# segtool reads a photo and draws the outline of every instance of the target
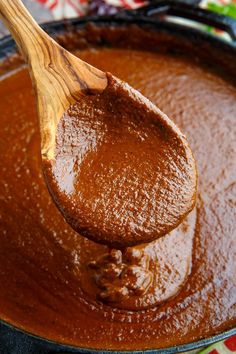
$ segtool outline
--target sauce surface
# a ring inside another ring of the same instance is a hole
[[[192,270],[178,294],[157,306],[141,311],[127,310],[104,304],[91,298],[89,290],[83,284],[84,264],[110,252],[107,247],[79,237],[66,223],[50,197],[41,172],[39,132],[32,89],[27,71],[23,69],[4,78],[0,83],[1,106],[0,133],[1,166],[0,173],[0,281],[2,285],[0,295],[0,317],[30,332],[52,339],[89,348],[124,349],[140,349],[169,346],[192,341],[232,327],[236,324],[236,237],[235,233],[236,207],[236,160],[235,122],[236,112],[236,87],[217,75],[182,57],[129,49],[88,49],[80,52],[81,58],[102,69],[113,73],[140,91],[171,117],[187,136],[198,164],[199,176],[199,195],[192,259]],[[120,255],[113,250],[112,257],[119,260]],[[133,250],[129,258],[136,257]]]
[[[54,156],[53,160],[43,160],[43,167],[47,184],[52,196],[68,223],[78,232],[96,242],[102,243],[111,247],[122,248],[152,241],[166,234],[177,226],[193,208],[196,201],[197,175],[195,162],[190,148],[185,137],[169,118],[138,92],[125,83],[108,73],[108,86],[102,93],[83,96],[64,113],[58,124],[57,130]]]

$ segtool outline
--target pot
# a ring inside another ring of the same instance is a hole
[[[116,26],[120,27],[125,26],[135,25],[146,30],[155,30],[158,34],[165,33],[174,38],[184,40],[185,44],[190,43],[194,43],[196,48],[203,47],[207,59],[208,54],[213,53],[216,65],[223,68],[225,62],[230,63],[230,70],[235,76],[236,70],[236,21],[218,14],[207,11],[191,5],[187,2],[177,2],[169,0],[170,1],[153,1],[151,5],[134,11],[124,11],[114,16],[102,17],[89,17],[64,21],[57,21],[49,23],[43,26],[48,33],[63,43],[63,34],[73,33],[76,42],[76,33],[85,28],[87,24],[91,22],[100,27]],[[0,352],[5,354],[10,353],[25,354],[74,353],[118,353],[114,351],[91,350],[64,345],[59,343],[53,342],[18,329],[0,320],[1,339],[0,340]],[[200,340],[196,342],[186,344],[163,349],[156,349],[143,351],[148,354],[157,353],[165,354],[185,352],[206,346],[236,334],[236,328],[234,328],[211,337]],[[8,36],[0,40],[0,59],[2,63],[0,73],[4,73],[6,70],[11,57],[17,57],[16,50],[14,41]],[[226,41],[203,31],[189,23],[185,25],[176,21],[176,18],[186,19],[198,24],[213,26],[226,32],[229,36],[230,40]],[[142,353],[139,351],[132,351],[132,353]],[[21,57],[18,63],[22,62]]]

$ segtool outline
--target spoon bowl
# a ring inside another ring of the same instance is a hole
[[[61,47],[40,28],[27,11],[20,0],[0,0],[0,14],[16,41],[28,64],[36,96],[40,124],[42,164],[48,188],[56,204],[69,224],[80,234],[93,240],[114,247],[121,248],[151,241],[164,235],[176,227],[193,208],[196,200],[197,178],[196,166],[191,149],[185,137],[171,120],[154,105],[136,90],[115,77],[96,68],[81,60]]]

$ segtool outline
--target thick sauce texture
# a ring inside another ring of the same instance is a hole
[[[0,135],[1,164],[0,175],[0,284],[0,317],[26,330],[48,338],[88,348],[123,349],[141,349],[168,346],[192,341],[233,327],[236,323],[236,230],[235,226],[236,214],[236,130],[236,87],[216,74],[179,56],[128,49],[104,49],[87,49],[80,52],[81,58],[102,69],[113,73],[140,91],[171,117],[187,136],[198,164],[199,178],[199,199],[193,238],[191,232],[188,239],[194,239],[192,258],[182,265],[178,258],[182,248],[178,232],[188,232],[184,228],[159,240],[166,243],[148,252],[150,259],[144,257],[148,245],[128,249],[123,255],[118,250],[112,250],[79,236],[68,226],[49,195],[41,170],[39,131],[32,89],[27,71],[23,69],[2,79],[0,83],[1,106]],[[145,288],[151,289],[152,276],[156,274],[156,284],[160,276],[167,287],[159,290],[157,301],[167,292],[168,301],[138,311],[122,308],[119,293],[109,292],[109,283],[106,289],[100,288],[100,280],[108,263],[130,268],[134,281],[133,288],[127,285],[125,294],[129,308],[136,308],[138,298],[142,299],[146,305]],[[169,262],[170,268],[165,268],[158,276],[158,261],[153,274],[148,267],[156,256],[162,268],[162,257]],[[176,292],[178,280],[182,285],[183,279],[178,274],[178,269],[183,269],[180,275],[189,274],[184,285]],[[92,289],[100,296],[103,302],[93,298]],[[145,273],[139,282],[136,277],[137,266],[139,275]],[[136,264],[136,259],[140,260],[140,252],[143,265]],[[174,280],[174,294],[170,288]],[[174,252],[173,241],[171,237],[176,239]],[[92,282],[94,275],[97,283]],[[135,262],[136,270],[132,267]]]
[[[163,114],[159,109],[138,92],[125,83],[108,73],[108,86],[102,93],[82,96],[75,104],[70,106],[58,123],[54,156],[53,160],[43,160],[45,175],[49,189],[59,208],[70,225],[77,231],[96,242],[103,243],[112,247],[122,248],[152,241],[166,234],[177,226],[193,208],[196,200],[196,192],[197,176],[194,158],[186,140],[184,136],[168,117]]]

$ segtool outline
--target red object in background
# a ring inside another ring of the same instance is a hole
[[[51,10],[57,6],[59,2],[59,0],[55,0],[51,3],[50,4],[49,9],[51,9]],[[40,3],[43,4],[47,4],[48,0],[36,0]]]
[[[214,349],[207,354],[219,354],[219,352],[215,349]]]
[[[224,341],[224,345],[228,348],[227,349],[233,352],[236,351],[236,335],[235,335],[230,338]]]

